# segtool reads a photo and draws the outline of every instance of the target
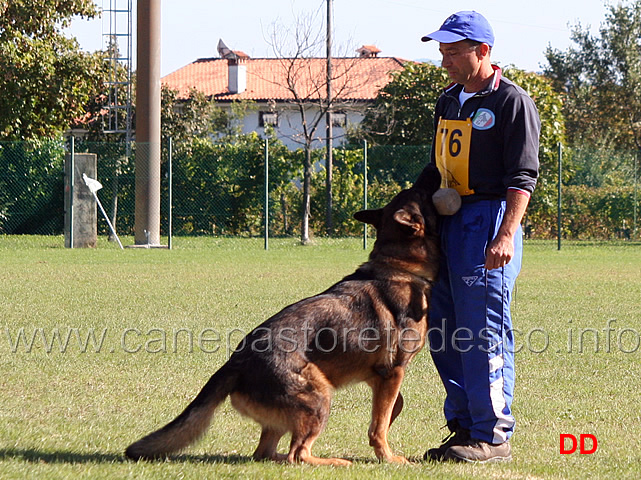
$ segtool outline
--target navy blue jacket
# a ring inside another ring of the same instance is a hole
[[[464,87],[459,84],[450,84],[438,99],[435,110],[434,127],[435,134],[440,119],[459,120],[472,119],[473,125],[470,147],[469,186],[475,193],[471,197],[484,198],[504,197],[509,187],[532,193],[538,177],[539,163],[538,157],[539,151],[540,120],[535,104],[523,89],[501,75],[501,70],[494,66],[495,72],[493,80],[485,90],[468,99],[461,108],[458,95]],[[435,162],[435,140],[432,146],[431,160]]]

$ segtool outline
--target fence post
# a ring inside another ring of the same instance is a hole
[[[264,188],[265,192],[264,209],[264,249],[268,251],[269,245],[269,190],[268,186],[269,176],[269,145],[268,138],[265,138],[265,149],[264,153],[265,165],[265,173]]]
[[[74,249],[74,198],[75,176],[75,138],[73,133],[70,138],[71,151],[70,156],[70,178],[69,182],[70,188],[70,197],[69,210],[70,214],[69,219],[69,228],[70,248]]]
[[[365,211],[368,207],[368,165],[367,166],[368,158],[368,147],[367,140],[364,140],[363,151],[363,208]],[[368,226],[365,222],[363,229],[363,249],[366,250],[367,248]]]
[[[637,150],[635,155],[634,170],[634,193],[633,216],[633,237],[636,241],[637,237],[637,220],[638,198],[638,161],[640,152],[641,151]]]
[[[561,251],[562,219],[562,145],[560,141],[558,144],[558,187],[557,222],[557,250]]]
[[[91,189],[86,186],[83,178],[88,177],[93,179],[97,178],[97,165],[96,154],[84,153],[75,153],[75,142],[72,151],[65,155],[65,189],[64,202],[65,208],[64,229],[65,233],[64,238],[66,248],[95,248],[97,243],[97,208],[99,202]]]
[[[168,209],[168,249],[172,250],[173,230],[173,171],[172,167],[173,161],[173,140],[171,136],[168,140]]]

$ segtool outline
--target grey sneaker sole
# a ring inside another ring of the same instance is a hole
[[[443,458],[443,461],[448,461],[471,463],[476,463],[480,464],[491,463],[508,462],[512,460],[512,456],[497,456],[484,460],[474,460],[463,457],[447,451]]]

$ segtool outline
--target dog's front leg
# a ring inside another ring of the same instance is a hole
[[[374,448],[376,456],[381,460],[398,463],[409,463],[405,457],[394,455],[389,446],[387,438],[388,431],[391,423],[402,407],[402,399],[396,409],[397,401],[400,394],[400,389],[404,374],[404,368],[400,367],[396,367],[387,372],[385,376],[377,376],[369,382],[373,392],[373,399],[372,418],[369,430],[369,443]]]

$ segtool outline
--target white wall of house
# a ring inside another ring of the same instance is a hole
[[[291,150],[301,148],[304,144],[304,140],[301,116],[300,112],[294,109],[294,105],[270,105],[257,103],[245,117],[243,122],[242,133],[257,132],[262,135],[265,127],[261,124],[261,112],[274,112],[278,114],[278,124],[275,128],[279,139]],[[346,126],[359,124],[364,118],[363,111],[365,107],[361,107],[361,111],[356,110],[351,105],[349,110],[339,111],[340,114],[344,114]],[[325,116],[320,121],[314,135],[315,140],[313,146],[315,148],[321,148],[325,146],[326,130]],[[334,145],[339,146],[346,141],[346,128],[334,126],[333,131]],[[311,105],[306,112],[307,122],[313,122],[319,114]]]

